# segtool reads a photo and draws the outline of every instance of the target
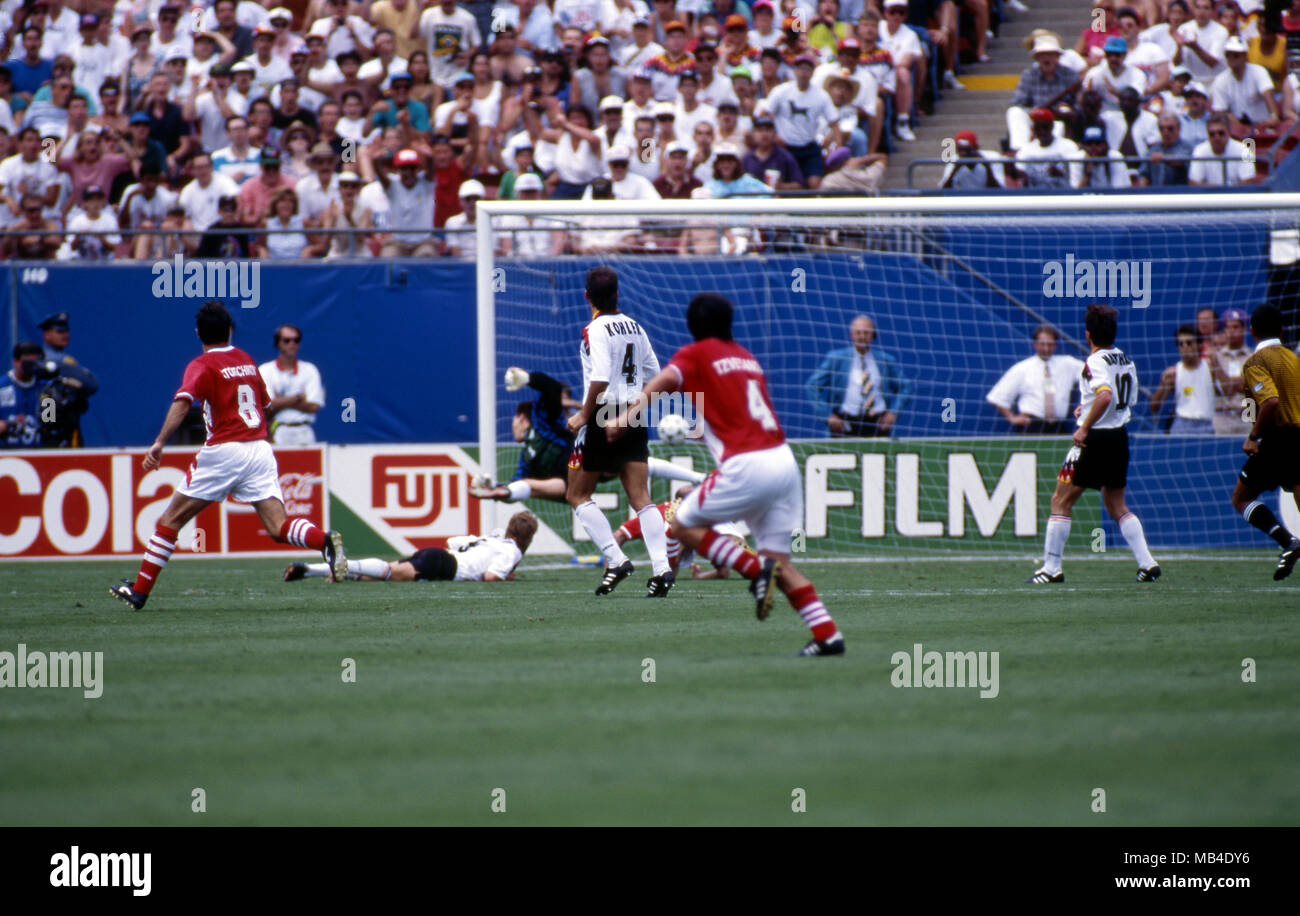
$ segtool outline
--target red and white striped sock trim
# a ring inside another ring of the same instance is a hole
[[[286,520],[280,534],[284,540],[293,546],[317,550],[321,549],[326,541],[324,532],[307,519],[298,517]]]
[[[710,529],[701,541],[699,547],[700,552],[716,566],[733,569],[746,578],[755,579],[761,571],[761,564],[757,556],[729,538],[720,535]]]
[[[833,636],[837,629],[825,606],[818,596],[813,585],[809,584],[791,592],[787,596],[792,606],[812,632],[815,639],[823,640]]]
[[[158,576],[171,558],[176,546],[177,531],[159,524],[147,544],[133,589],[138,593],[149,594]]]

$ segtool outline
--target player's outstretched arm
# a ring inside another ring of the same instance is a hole
[[[177,430],[188,413],[190,406],[190,402],[182,398],[177,398],[172,402],[161,430],[158,436],[143,460],[142,465],[145,470],[152,470],[158,467],[165,444]]]

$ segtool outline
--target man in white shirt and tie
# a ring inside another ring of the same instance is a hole
[[[1058,343],[1058,331],[1047,325],[1040,325],[1034,332],[1034,355],[1013,365],[990,391],[986,397],[1019,433],[1034,435],[1056,435],[1073,433],[1075,424],[1069,410],[1071,393],[1076,387],[1084,363],[1075,357],[1055,354]]]

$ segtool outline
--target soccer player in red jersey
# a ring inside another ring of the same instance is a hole
[[[773,581],[812,632],[812,639],[799,653],[802,657],[844,654],[845,640],[808,579],[789,562],[790,537],[803,518],[802,480],[797,463],[772,408],[763,370],[756,358],[731,338],[733,309],[729,300],[717,293],[700,293],[690,302],[685,319],[695,342],[678,350],[666,368],[650,381],[619,422],[615,438],[627,427],[643,421],[646,408],[656,394],[679,391],[702,396],[703,436],[718,467],[682,501],[672,521],[671,535],[720,567],[732,568],[749,580],[759,620],[767,619],[773,602]],[[715,523],[744,520],[754,538],[761,559],[711,528]]]
[[[178,531],[206,507],[231,495],[255,508],[268,534],[278,542],[321,551],[337,582],[346,578],[347,562],[340,533],[324,531],[304,518],[289,518],[284,507],[276,460],[267,438],[268,429],[265,412],[271,401],[254,359],[229,343],[234,322],[221,301],[205,302],[196,315],[197,333],[205,351],[189,363],[160,433],[142,462],[145,471],[158,468],[164,447],[194,403],[202,403],[208,438],[187,472],[185,483],[175,492],[146,547],[137,578],[111,587],[111,593],[138,611],[144,606],[157,578],[174,552]]]

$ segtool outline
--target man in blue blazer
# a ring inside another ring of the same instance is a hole
[[[905,377],[896,359],[886,352],[872,347],[875,337],[875,324],[869,316],[859,315],[852,322],[850,328],[852,346],[830,351],[804,387],[819,416],[823,416],[832,436],[887,437],[910,398],[912,390],[911,382]]]

